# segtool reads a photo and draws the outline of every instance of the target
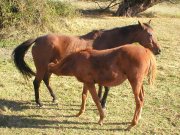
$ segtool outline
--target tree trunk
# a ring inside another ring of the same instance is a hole
[[[123,0],[121,4],[120,3],[118,9],[115,14],[117,16],[126,16],[131,17],[135,16],[139,13],[142,12],[156,4],[157,4],[163,1],[164,0]]]

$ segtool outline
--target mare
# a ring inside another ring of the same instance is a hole
[[[154,31],[150,25],[150,22],[146,23],[142,23],[138,21],[138,24],[115,28],[108,30],[95,30],[85,35],[79,36],[70,36],[62,35],[50,34],[27,40],[15,48],[12,55],[15,65],[19,71],[23,74],[26,79],[32,76],[36,76],[33,82],[35,95],[35,101],[37,105],[42,106],[39,96],[39,89],[41,81],[43,80],[49,91],[54,101],[56,101],[56,97],[50,85],[49,84],[49,80],[51,75],[48,71],[48,64],[52,62],[55,63],[71,53],[80,50],[87,48],[92,48],[98,50],[100,50],[112,48],[126,44],[130,44],[136,42],[140,43],[143,46],[147,48],[153,48],[153,52],[156,54],[160,54],[160,48],[157,42],[156,36],[154,35]],[[32,53],[33,59],[36,69],[36,74],[28,65],[24,59],[26,53],[32,44],[34,44],[32,48]],[[102,102],[102,106],[105,107],[105,103],[108,91],[108,88],[106,87],[105,95],[103,97]],[[102,91],[101,89],[99,95],[101,95]]]
[[[50,63],[48,67],[49,67],[49,71],[57,75],[74,76],[81,82],[84,84],[82,95],[82,103],[81,108],[77,116],[80,116],[85,110],[85,105],[88,91],[89,91],[98,109],[100,116],[99,124],[101,125],[103,124],[104,112],[100,103],[95,87],[96,83],[103,86],[115,86],[123,83],[126,79],[130,82],[135,99],[136,105],[135,114],[134,112],[134,117],[131,124],[127,129],[129,129],[137,124],[141,115],[142,109],[144,102],[144,96],[143,81],[146,75],[148,76],[149,82],[153,82],[155,78],[156,70],[156,62],[155,58],[153,54],[150,50],[139,45],[123,45],[125,46],[117,47],[112,49],[102,50],[93,50],[88,49],[73,53],[63,59],[58,63]]]

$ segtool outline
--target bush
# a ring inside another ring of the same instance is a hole
[[[77,15],[78,14],[75,7],[70,4],[71,3],[57,1],[47,0],[4,0],[0,0],[0,29],[5,28],[12,26],[19,27],[30,25],[37,25],[42,26],[46,25],[47,26],[51,23],[58,20],[57,18],[62,17],[60,16],[67,17],[73,17]]]
[[[70,3],[66,2],[56,1],[48,1],[48,3],[50,7],[57,15],[65,17],[73,17],[79,14],[79,11],[78,13],[77,8]]]

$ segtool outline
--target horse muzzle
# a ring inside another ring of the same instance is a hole
[[[161,49],[157,49],[152,52],[156,55],[159,55],[161,53]]]

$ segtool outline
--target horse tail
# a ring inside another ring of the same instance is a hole
[[[150,64],[148,72],[148,76],[147,74],[148,78],[148,81],[150,85],[153,85],[156,77],[156,73],[157,69],[156,66],[156,60],[154,54],[150,51],[149,50]]]
[[[35,75],[35,74],[26,63],[24,60],[24,57],[26,53],[30,47],[36,40],[37,39],[30,39],[17,46],[12,53],[12,58],[15,64],[15,65],[20,72],[26,79],[30,78],[30,77]]]

